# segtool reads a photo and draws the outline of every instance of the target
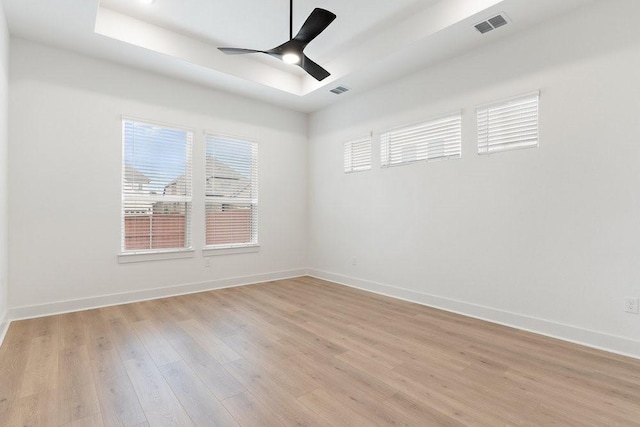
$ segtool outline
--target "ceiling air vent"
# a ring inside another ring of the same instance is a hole
[[[343,86],[339,86],[329,91],[337,95],[339,95],[348,91],[349,91],[349,88]]]
[[[484,34],[497,28],[501,27],[505,25],[509,22],[506,14],[502,13],[495,16],[485,21],[479,23],[473,26],[482,34]]]

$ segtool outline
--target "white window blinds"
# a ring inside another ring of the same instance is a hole
[[[381,134],[381,156],[382,166],[400,165],[417,161],[456,158],[461,158],[461,113],[451,115],[415,125],[407,126],[386,131]]]
[[[486,105],[477,108],[478,142],[478,154],[486,154],[508,150],[522,148],[537,147],[539,143],[538,132],[539,91],[505,101]]]
[[[191,155],[193,135],[191,131],[123,118],[122,228],[121,241],[122,253],[151,252],[190,248],[192,191],[191,187],[192,163]]]
[[[371,167],[371,160],[372,146],[371,137],[346,142],[344,145],[344,169],[346,173],[369,170]]]
[[[205,187],[206,243],[207,247],[233,247],[253,245],[258,244],[258,147],[256,142],[225,136],[206,134],[206,182]]]

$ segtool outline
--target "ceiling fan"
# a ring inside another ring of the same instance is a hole
[[[321,81],[331,74],[306,56],[303,52],[307,45],[329,26],[336,17],[335,13],[319,8],[315,8],[309,16],[295,37],[293,37],[293,0],[290,0],[290,40],[272,49],[264,51],[260,50],[222,47],[218,48],[222,52],[230,55],[256,53],[264,53],[282,60],[287,63],[298,65],[314,78]]]

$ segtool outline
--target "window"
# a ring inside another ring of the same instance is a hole
[[[367,137],[359,140],[349,141],[344,144],[344,167],[345,173],[363,171],[371,169],[371,138]]]
[[[419,124],[389,130],[381,134],[381,154],[382,166],[389,166],[405,164],[418,161],[457,158],[461,158],[461,114],[458,113]]]
[[[122,253],[157,252],[190,248],[190,217],[192,200],[191,177],[191,155],[193,135],[191,131],[127,119],[123,119],[122,231],[121,242]]]
[[[487,154],[514,149],[535,147],[539,146],[538,129],[539,92],[521,96],[504,101],[477,107],[478,143],[478,154]]]
[[[205,196],[206,234],[206,246],[213,248],[229,248],[258,245],[258,193],[257,170],[257,143],[232,137],[207,134],[206,139],[206,173]]]

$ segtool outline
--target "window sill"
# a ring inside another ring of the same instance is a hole
[[[212,247],[204,248],[202,251],[202,255],[206,257],[212,256],[227,255],[235,254],[252,253],[258,253],[261,245],[255,244],[253,245],[232,246]]]
[[[122,264],[131,263],[154,261],[189,258],[194,257],[195,251],[192,249],[187,249],[183,250],[162,251],[156,252],[142,252],[122,253],[118,255],[118,263]]]

